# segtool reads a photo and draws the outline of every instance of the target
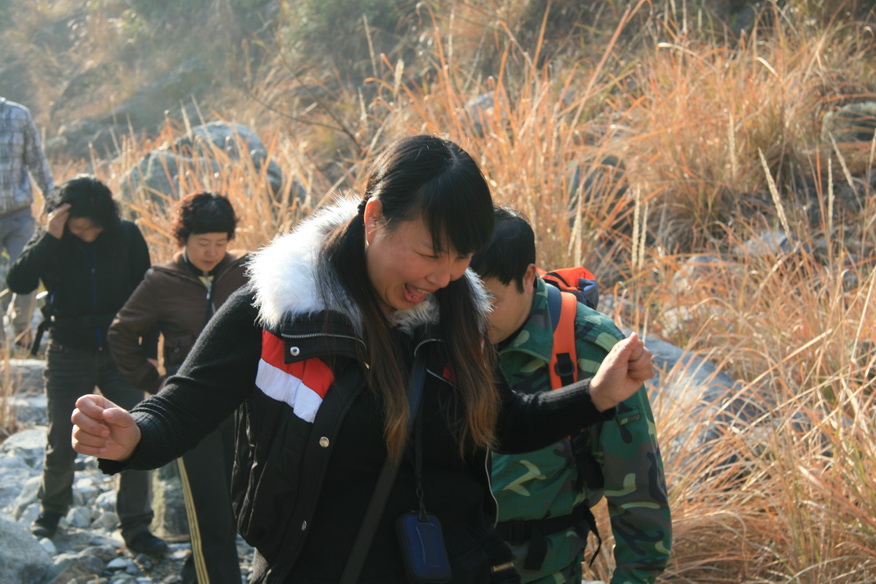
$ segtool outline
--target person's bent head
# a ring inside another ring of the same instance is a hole
[[[397,141],[376,160],[369,178],[364,199],[365,249],[369,279],[379,302],[386,311],[407,309],[459,279],[468,266],[470,256],[485,243],[492,230],[492,202],[488,186],[475,161],[455,143],[430,136],[416,136]]]
[[[468,425],[460,433],[460,445],[466,433],[480,445],[492,442],[496,407],[490,360],[481,348],[485,326],[479,286],[473,278],[464,277],[471,255],[487,242],[493,228],[493,207],[489,188],[481,171],[471,156],[454,143],[434,136],[413,136],[394,142],[374,161],[357,215],[331,238],[323,251],[345,288],[362,312],[373,386],[380,388],[388,412],[386,432],[389,451],[397,455],[403,443],[407,406],[404,396],[405,376],[401,351],[392,341],[389,329],[399,311],[435,306],[446,342],[444,342],[468,418]]]
[[[65,204],[69,204],[69,214],[65,229],[74,235],[87,242],[93,241],[106,229],[110,229],[118,225],[121,220],[117,203],[113,198],[112,193],[108,187],[94,176],[86,175],[80,175],[65,182],[49,202],[46,210],[50,212]]]
[[[515,334],[525,322],[530,314],[534,293],[534,284],[537,277],[535,239],[531,226],[523,216],[508,208],[496,208],[495,213],[495,229],[488,244],[472,257],[471,268],[478,273],[491,296],[492,310],[488,318],[490,342],[500,343]]]
[[[233,207],[227,197],[209,192],[196,192],[186,196],[176,204],[172,226],[172,233],[177,242],[183,249],[188,260],[197,268],[205,272],[209,272],[224,259],[229,243],[234,237],[238,220]]]

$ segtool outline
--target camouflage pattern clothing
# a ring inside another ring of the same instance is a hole
[[[646,391],[644,387],[618,407],[615,419],[592,428],[582,438],[602,470],[604,488],[574,487],[578,476],[570,440],[564,440],[544,449],[521,455],[492,455],[492,488],[499,505],[499,521],[539,519],[567,515],[579,504],[587,500],[592,508],[604,495],[607,500],[612,530],[616,543],[613,555],[617,564],[610,584],[653,583],[666,566],[671,548],[671,520],[663,469],[653,417]],[[530,315],[522,328],[499,352],[501,369],[516,390],[529,393],[551,390],[548,372],[553,340],[546,285],[540,278],[536,278],[536,290]],[[573,528],[548,536],[548,553],[539,571],[525,570],[522,564],[528,550],[528,544],[511,546],[517,559],[516,565],[524,583],[581,583],[581,563],[586,543],[577,530]],[[576,345],[579,373],[582,378],[593,374],[609,350],[623,335],[609,318],[579,303],[576,318]]]

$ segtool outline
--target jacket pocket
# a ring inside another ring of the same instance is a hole
[[[164,353],[165,367],[177,366],[181,364],[191,350],[197,338],[194,334],[169,338],[166,337],[164,341]]]

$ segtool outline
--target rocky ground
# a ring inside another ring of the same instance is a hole
[[[94,458],[81,456],[77,459],[73,506],[61,521],[58,531],[52,539],[37,540],[30,532],[30,526],[40,510],[36,498],[45,447],[45,397],[37,388],[42,361],[14,362],[19,375],[15,385],[21,386],[11,403],[23,429],[0,443],[0,581],[4,584],[173,584],[181,582],[181,567],[192,550],[185,531],[171,520],[173,513],[163,508],[152,525],[155,534],[165,536],[170,546],[169,553],[161,557],[131,554],[125,547],[117,528],[117,519],[114,511],[115,497],[112,478],[101,473]],[[238,547],[243,583],[248,580],[252,551],[240,538]],[[156,482],[158,491],[166,488]]]
[[[0,381],[10,387],[0,405],[9,408],[19,422],[19,430],[0,444],[0,584],[173,584],[181,582],[180,570],[191,551],[180,489],[165,473],[172,465],[153,472],[153,506],[156,512],[153,531],[168,540],[171,552],[162,557],[135,556],[127,551],[117,529],[117,521],[114,511],[115,495],[112,478],[100,473],[95,458],[79,456],[74,491],[75,502],[52,539],[37,540],[28,530],[40,509],[36,499],[45,448],[45,400],[42,383],[43,360],[21,359],[0,362],[9,369],[0,372]],[[708,446],[712,424],[729,422],[725,418],[746,424],[762,415],[739,386],[712,364],[660,340],[648,337],[646,343],[653,353],[659,374],[649,384],[653,407],[660,412],[664,402],[693,405],[698,417],[696,428],[704,447]],[[248,581],[252,550],[239,538],[238,548],[243,582]],[[664,446],[664,457],[675,456],[676,445],[670,440]],[[603,305],[614,300],[606,296]]]

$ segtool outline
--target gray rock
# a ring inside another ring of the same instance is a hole
[[[51,540],[47,538],[43,538],[39,540],[40,546],[50,555],[48,556],[53,556],[57,555],[57,548]]]
[[[847,105],[836,111],[825,113],[822,124],[822,140],[829,145],[831,136],[837,142],[872,142],[876,125],[876,102],[870,101]]]
[[[110,570],[126,570],[129,564],[133,564],[133,561],[131,559],[123,557],[116,557],[107,563],[106,568]]]
[[[41,392],[39,393],[30,393],[22,395],[13,395],[8,400],[9,407],[13,410],[16,418],[22,426],[47,426],[47,400],[45,394]]]
[[[150,152],[122,177],[120,190],[122,200],[137,207],[141,207],[146,204],[152,204],[159,210],[169,209],[182,196],[180,177],[181,173],[191,173],[208,177],[219,171],[220,167],[216,161],[205,158],[194,158],[182,156],[168,150],[155,150]],[[148,211],[141,208],[141,212]]]
[[[113,512],[99,512],[91,524],[91,528],[102,531],[112,531],[118,527],[118,520],[116,514]]]
[[[701,298],[717,295],[719,291],[727,289],[737,289],[744,274],[744,267],[734,262],[711,255],[696,255],[682,262],[670,280],[668,289],[674,296],[674,302],[668,301],[657,317],[666,334],[670,335],[687,330],[689,323],[698,320],[706,312],[713,314],[720,309],[712,303],[700,303]]]
[[[488,123],[488,118],[493,115],[494,107],[494,99],[491,93],[483,93],[469,100],[464,106],[465,115],[464,122],[469,124],[474,134],[481,136],[483,135],[484,128]]]
[[[0,507],[5,509],[13,506],[19,495],[21,489],[21,485],[26,483],[32,476],[32,470],[25,468],[19,468],[17,469],[7,469],[0,471],[0,476],[2,476],[2,487],[0,487]]]
[[[44,382],[43,375],[45,368],[45,361],[41,359],[25,358],[27,359],[9,359],[9,380],[11,383],[13,398],[20,398],[31,397],[35,395],[41,395],[44,390]],[[12,402],[13,407],[18,407],[18,403]],[[20,421],[24,421],[18,415],[16,416]]]
[[[155,516],[152,524],[158,526],[157,532],[163,537],[168,537],[176,540],[188,537],[188,523],[182,487],[180,481],[177,463],[174,461],[152,472],[153,508]]]
[[[266,177],[275,196],[281,191],[283,184],[283,172],[279,165],[272,160],[268,160],[268,153],[260,137],[248,127],[240,124],[221,121],[214,121],[192,128],[190,134],[177,139],[174,145],[177,150],[190,153],[193,157],[215,158],[216,150],[223,152],[230,160],[246,163],[251,160],[257,172],[262,172],[267,159]]]
[[[579,206],[586,207],[591,204],[596,205],[599,210],[606,199],[613,200],[622,198],[627,190],[626,171],[625,166],[621,160],[614,156],[603,156],[597,160],[584,160],[571,162],[568,167],[567,196],[567,204],[570,220],[570,224],[574,224],[579,215]],[[623,230],[630,233],[631,219],[627,219],[624,223],[618,223],[612,226]]]
[[[229,164],[251,167],[258,174],[263,174],[274,198],[292,197],[287,203],[295,199],[305,202],[307,195],[305,187],[296,178],[284,186],[284,173],[279,165],[268,157],[268,153],[262,141],[251,129],[239,124],[215,121],[193,128],[189,134],[180,138],[167,150],[155,150],[149,153],[124,175],[121,182],[121,194],[123,200],[139,208],[148,203],[160,210],[167,209],[184,194],[182,184],[209,184],[216,182],[210,179]],[[192,181],[191,174],[201,176],[199,181]]]
[[[105,115],[75,121],[60,128],[56,136],[45,141],[45,150],[50,157],[61,157],[88,160],[93,149],[100,156],[111,158],[118,154],[123,137],[132,133],[141,134],[155,131],[165,123],[166,119],[184,115],[194,119],[199,114],[191,98],[200,96],[214,82],[209,69],[199,57],[193,57],[176,64],[153,82]]]
[[[743,259],[750,258],[760,258],[774,256],[780,256],[798,253],[803,250],[810,249],[806,245],[785,233],[779,230],[765,230],[741,244],[734,249],[734,253],[739,257]]]
[[[88,528],[91,524],[94,517],[92,511],[85,507],[73,507],[67,512],[66,519],[69,525],[69,526],[77,528]]]
[[[14,457],[19,457],[29,467],[37,471],[41,471],[43,458],[46,445],[46,427],[35,427],[15,433],[0,444],[0,458],[4,458],[8,455]]]
[[[92,545],[85,548],[80,552],[83,554],[92,555],[101,559],[104,563],[108,563],[113,560],[119,557],[118,545],[110,545],[104,544],[102,545]]]
[[[725,287],[728,278],[740,275],[742,269],[739,265],[714,255],[700,254],[691,257],[680,263],[678,269],[673,275],[669,285],[669,291],[676,295],[689,293],[694,290],[701,290],[705,287],[708,292],[718,288]]]
[[[79,578],[84,577],[91,577],[101,574],[105,568],[104,562],[95,556],[69,553],[65,553],[55,557],[54,566],[48,573],[44,580],[45,584],[68,584],[71,580],[75,581]]]
[[[122,136],[128,134],[129,128],[125,123],[104,119],[81,119],[61,126],[56,135],[47,139],[44,144],[45,153],[52,158],[60,156],[78,159],[87,159],[93,150],[101,154],[114,154]]]
[[[9,504],[3,504],[2,508],[9,508],[12,517],[17,521],[21,521],[26,520],[26,511],[29,507],[34,506],[37,501],[36,497],[40,482],[40,476],[32,471],[25,477],[19,477],[19,480],[11,482],[16,478],[2,470],[3,484],[11,484],[17,486],[18,492],[13,501]],[[36,512],[30,520],[35,519]]]
[[[95,507],[105,512],[114,512],[116,501],[116,493],[114,489],[107,489],[95,498]]]
[[[680,438],[684,443],[664,444],[665,456],[679,456],[683,452],[693,453],[691,457],[702,457],[709,444],[733,428],[748,431],[767,416],[768,410],[753,390],[722,372],[710,361],[656,338],[646,337],[645,344],[652,353],[657,374],[647,383],[652,402],[657,410],[678,412],[690,418],[691,437],[687,432]],[[737,461],[737,455],[731,455],[720,462],[718,466],[731,465]]]
[[[708,8],[710,14],[723,24],[736,36],[741,36],[751,33],[757,20],[759,7],[759,3],[755,0],[737,0],[733,1],[723,0],[708,0],[705,4]]]
[[[22,526],[5,518],[0,517],[0,574],[0,582],[7,583],[39,583],[43,581],[43,577],[53,566],[52,559],[35,538]]]

